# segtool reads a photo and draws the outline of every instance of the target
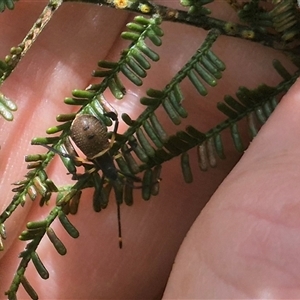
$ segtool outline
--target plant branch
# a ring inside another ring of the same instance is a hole
[[[36,39],[50,20],[54,13],[60,6],[64,2],[61,0],[50,0],[37,20],[27,34],[20,44],[16,47],[11,48],[10,55],[6,55],[5,62],[7,65],[7,70],[2,75],[0,79],[0,83],[3,83],[6,78],[11,74],[24,55],[26,54],[33,44]]]

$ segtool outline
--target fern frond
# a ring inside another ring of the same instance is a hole
[[[50,0],[39,17],[27,34],[19,45],[10,49],[10,54],[5,57],[5,63],[6,65],[4,69],[0,74],[0,83],[2,83],[6,80],[16,67],[21,59],[28,51],[31,47],[39,35],[50,20],[53,15],[64,1],[60,0]],[[12,3],[16,0],[0,0],[0,5],[5,2],[8,3]],[[3,69],[3,61],[0,67],[0,69],[2,64],[2,68]]]
[[[247,116],[248,122],[248,128],[252,138],[254,138],[262,124],[264,124],[275,108],[279,99],[284,91],[295,81],[298,76],[298,71],[294,75],[290,75],[288,79],[284,81],[275,87],[271,87],[264,85],[259,86],[258,89],[250,90],[244,87],[240,87],[236,93],[238,100],[228,95],[224,97],[224,102],[217,104],[218,109],[224,113],[229,118],[205,133],[201,132],[191,126],[187,126],[186,131],[180,131],[173,135],[168,137],[166,141],[162,142],[163,146],[167,151],[161,148],[156,150],[150,161],[145,164],[149,166],[156,160],[161,159],[160,163],[170,159],[181,154],[181,164],[184,177],[187,182],[192,180],[187,151],[197,146],[198,160],[200,169],[205,172],[210,167],[215,167],[217,164],[217,158],[225,159],[224,149],[221,134],[226,129],[230,130],[234,145],[238,152],[243,152],[245,147],[239,132],[238,121]],[[140,170],[145,166],[141,165]]]
[[[219,34],[219,31],[211,31],[208,35],[202,46],[198,49],[196,53],[177,74],[163,91],[158,91],[153,89],[147,90],[147,97],[141,98],[141,103],[148,106],[153,110],[162,104],[169,117],[175,125],[179,125],[181,122],[181,118],[187,118],[187,111],[182,107],[183,96],[179,85],[186,77],[190,80],[200,95],[204,96],[207,95],[207,89],[205,85],[215,86],[217,84],[217,80],[222,77],[221,72],[225,70],[225,66],[223,63],[210,49]]]
[[[31,29],[19,45],[10,49],[10,53],[6,56],[4,60],[0,60],[0,85],[6,80],[16,67],[21,59],[27,52],[30,48],[38,36],[42,31],[51,18],[53,14],[59,7],[62,3],[62,0],[50,0],[48,4],[43,11],[40,16]],[[13,116],[12,112],[17,110],[17,105],[13,101],[9,99],[0,92],[0,115],[8,121],[13,121]],[[5,8],[12,9],[14,8],[14,3],[18,0],[0,0],[0,12],[3,12]]]
[[[299,9],[296,5],[294,0],[284,0],[283,1],[277,2],[273,10],[270,11],[270,15],[272,19],[273,27],[281,36],[281,39],[286,42],[290,41],[299,35],[300,24],[299,19],[300,21],[300,14]]]
[[[275,49],[284,50],[297,49],[299,43],[292,44],[286,43],[282,43],[283,39],[290,42],[289,37],[288,33],[294,37],[294,26],[298,27],[298,23],[289,27],[291,23],[285,24],[292,30],[285,35],[281,34],[273,34],[272,32],[268,32],[268,29],[273,29],[272,20],[272,15],[270,11],[266,9],[266,16],[263,10],[261,12],[260,8],[256,8],[257,4],[257,0],[249,1],[247,3],[241,4],[231,0],[226,1],[233,6],[237,11],[241,11],[241,17],[246,19],[244,20],[252,25],[251,20],[257,18],[254,12],[258,12],[258,20],[261,26],[249,26],[229,21],[224,21],[210,17],[206,15],[201,15],[201,17],[190,14],[186,11],[170,9],[170,8],[158,5],[157,7],[157,11],[164,21],[178,22],[202,28],[206,30],[216,29],[223,35],[240,38],[260,43],[261,44]],[[244,5],[250,5],[250,14],[247,9],[243,11]],[[286,0],[290,2],[294,0]],[[296,9],[296,5],[294,5],[294,9]]]
[[[49,179],[47,174],[44,170],[44,168],[53,157],[53,153],[47,154],[38,154],[28,155],[25,157],[25,161],[28,162],[27,169],[30,169],[25,176],[25,179],[14,183],[16,187],[11,190],[15,193],[11,202],[1,214],[0,217],[0,250],[3,250],[3,246],[1,240],[6,238],[5,231],[5,227],[4,223],[11,215],[19,205],[24,206],[27,200],[30,199],[33,201],[40,197],[39,205],[42,206],[50,200],[52,194],[58,192],[58,189],[54,182],[50,179]]]
[[[195,54],[175,76],[163,90],[149,89],[146,97],[141,97],[141,103],[147,105],[147,109],[134,121],[126,114],[122,115],[123,120],[129,127],[125,133],[121,136],[117,137],[116,143],[112,148],[110,153],[114,154],[121,149],[121,157],[117,158],[116,161],[120,169],[125,173],[134,175],[140,172],[156,166],[163,162],[181,154],[201,143],[206,139],[206,135],[190,126],[186,131],[180,131],[175,135],[169,136],[161,124],[156,115],[155,111],[158,107],[162,106],[173,123],[178,126],[181,122],[181,119],[187,117],[187,112],[182,105],[184,97],[179,84],[186,78],[188,78],[191,71],[196,70],[202,75],[202,79],[207,85],[216,86],[217,78],[221,78],[221,73],[225,68],[224,64],[210,49],[219,34],[218,31],[211,31],[202,45]],[[130,147],[135,156],[129,151]],[[205,88],[206,95],[207,93],[206,86]],[[129,146],[126,143],[127,139]]]
[[[27,280],[25,276],[25,272],[28,264],[31,260],[38,273],[42,279],[49,279],[49,273],[39,257],[37,251],[38,246],[41,240],[44,236],[46,234],[56,250],[61,255],[66,255],[66,248],[59,238],[57,236],[51,226],[52,222],[57,218],[59,219],[61,224],[66,231],[72,238],[76,238],[79,236],[79,232],[69,220],[63,210],[65,206],[61,205],[53,208],[47,218],[43,220],[27,223],[27,229],[20,234],[19,239],[23,241],[30,241],[26,246],[25,250],[20,253],[21,262],[11,284],[10,289],[6,293],[10,299],[16,299],[16,293],[20,284],[22,284],[26,291],[32,299],[38,299],[37,293]],[[72,192],[72,187],[69,193],[64,194],[64,201],[61,203],[72,197]]]
[[[120,72],[132,82],[138,86],[142,85],[144,79],[147,75],[147,70],[150,70],[151,65],[148,59],[155,61],[159,60],[158,54],[151,49],[145,42],[146,39],[150,40],[155,46],[161,46],[161,36],[163,36],[163,32],[159,26],[162,20],[158,17],[147,19],[141,16],[134,17],[134,22],[131,22],[126,25],[129,30],[122,33],[121,37],[132,42],[128,49],[124,50],[120,59],[119,62],[100,61],[97,65],[101,68],[94,71],[92,76],[99,77],[103,77],[102,87],[106,84],[116,99],[121,99],[125,93],[125,89],[118,74]],[[89,89],[94,89],[94,86]]]
[[[281,40],[285,42],[289,42],[299,35],[300,23],[299,25],[300,15],[299,10],[293,0],[286,0],[274,2],[274,6],[270,9],[271,8],[263,8],[261,2],[256,0],[252,0],[247,3],[239,10],[238,15],[242,21],[246,22],[252,27],[264,32],[269,31],[270,33],[273,28],[279,35]]]

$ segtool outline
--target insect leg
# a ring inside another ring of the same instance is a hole
[[[119,246],[120,250],[122,247],[122,239],[121,224],[121,218],[120,203],[117,203],[117,211],[118,227],[118,232]]]
[[[110,147],[112,146],[115,140],[115,136],[116,136],[119,124],[119,121],[117,116],[116,113],[112,112],[109,112],[105,113],[105,115],[112,119],[115,123],[114,129],[112,135],[110,142]]]
[[[110,118],[115,122],[115,126],[113,132],[115,134],[116,134],[118,129],[119,123],[118,117],[116,113],[114,112],[108,112],[103,115],[110,117],[108,118]]]

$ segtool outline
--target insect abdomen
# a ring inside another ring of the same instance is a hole
[[[91,115],[78,115],[74,120],[71,127],[72,129],[70,135],[73,140],[80,150],[89,158],[93,157],[105,149],[109,148],[109,142],[107,136],[107,130],[106,126],[101,123],[97,118]]]

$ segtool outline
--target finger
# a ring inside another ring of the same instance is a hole
[[[178,254],[164,297],[166,299],[187,299],[195,298],[199,299],[218,298],[270,298],[274,299],[289,298],[297,298],[299,294],[299,284],[300,280],[298,272],[300,262],[298,254],[300,245],[298,236],[300,226],[299,217],[300,202],[299,197],[299,181],[300,177],[299,158],[299,98],[300,81],[297,81],[253,142],[241,160],[218,189],[189,232]]]

